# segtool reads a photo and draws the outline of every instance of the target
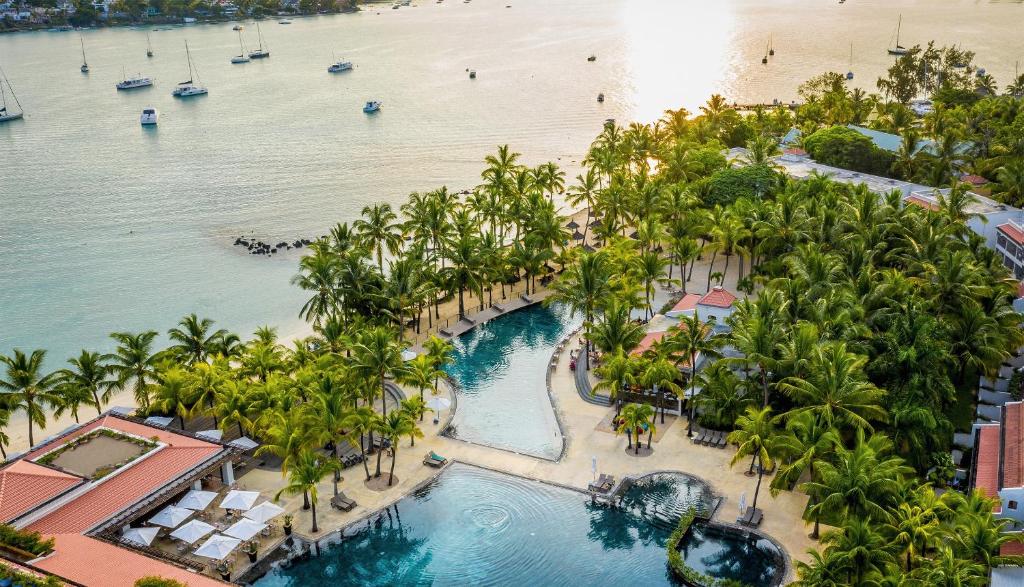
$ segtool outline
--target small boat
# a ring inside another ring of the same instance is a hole
[[[852,70],[853,60],[853,45],[851,42],[850,51],[850,67],[851,69],[847,72],[846,77],[847,80],[854,80],[854,74]]]
[[[151,46],[150,37],[147,31],[147,57],[151,59],[154,55],[154,53]]]
[[[287,25],[292,24],[292,21],[291,20],[283,19],[277,22],[282,25]]]
[[[89,73],[90,69],[87,63],[84,47],[84,39],[80,36],[81,47],[82,51],[83,62],[79,69],[83,73]]]
[[[14,91],[2,69],[0,69],[0,123],[6,122],[23,118],[23,109],[20,104]],[[7,95],[8,89],[13,99],[14,103],[17,107],[17,112],[8,108]]]
[[[195,17],[184,17],[183,19],[183,23],[186,24],[192,24],[198,21]]]
[[[208,94],[208,89],[193,80],[198,80],[198,73],[191,59],[190,53],[186,39],[185,44],[189,73],[189,80],[179,83],[172,93],[173,97],[187,97]]]
[[[244,30],[244,26],[239,24],[237,24],[233,26],[232,30],[237,31],[239,31]]]
[[[895,32],[895,44],[886,51],[891,55],[901,56],[908,54],[908,49],[904,47],[900,44],[900,38],[902,15],[900,15],[899,18],[897,28]]]
[[[232,58],[231,61],[232,64],[239,64],[246,63],[250,62],[250,58],[247,56],[242,37],[241,33],[241,29],[237,29],[240,30],[238,34],[240,46],[240,54]]]
[[[154,78],[138,76],[131,78],[124,76],[122,81],[117,83],[116,86],[117,90],[131,90],[154,85]]]
[[[146,126],[153,126],[157,125],[158,121],[159,115],[158,111],[154,108],[144,108],[140,117],[140,121],[141,125]]]
[[[378,112],[382,105],[379,101],[374,100],[366,102],[363,108],[363,112],[368,114]]]
[[[257,50],[250,52],[248,56],[252,59],[258,59],[267,58],[270,56],[269,47],[265,48],[259,24],[259,22],[256,23],[257,27],[258,37],[259,46]]]
[[[770,35],[769,48],[769,53],[768,51],[769,56],[774,56],[775,54],[774,46],[773,41],[773,37],[774,36]]]
[[[587,59],[588,62],[595,62],[596,60],[596,56],[594,55],[590,55]]]
[[[605,100],[605,96],[603,93],[599,93],[597,97],[597,101],[602,104]]]
[[[472,79],[476,79],[477,75],[475,70],[470,70],[469,73],[469,78]]]
[[[353,64],[349,61],[338,61],[328,67],[328,72],[333,73],[348,71],[353,68]]]

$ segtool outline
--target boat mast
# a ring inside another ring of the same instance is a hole
[[[189,48],[186,40],[184,41],[185,45],[189,72],[189,78],[187,83],[193,83],[193,69],[190,54]]]
[[[902,16],[900,13],[898,20],[898,24],[896,34],[896,46],[898,49],[901,45],[900,44],[900,40],[901,24]]]
[[[241,29],[238,30],[238,34],[240,45],[240,56],[244,56],[246,52],[245,51],[243,40],[242,41]]]
[[[87,67],[87,62],[84,47],[84,40],[80,35],[81,49],[82,47],[83,65]]]
[[[0,107],[0,112],[5,112],[7,108],[6,100],[6,96],[3,90],[5,84],[11,93],[19,112],[23,112],[23,108],[20,103],[4,71],[0,68],[0,76],[2,76],[2,81],[0,81],[0,95],[2,95],[2,107]]]

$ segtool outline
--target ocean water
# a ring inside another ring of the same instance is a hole
[[[535,305],[502,315],[454,339],[454,363],[447,367],[447,372],[456,383],[457,407],[450,434],[459,439],[550,459],[560,458],[563,441],[547,391],[546,378],[549,362],[555,347],[567,334],[582,325],[582,315],[573,316],[566,306],[556,304],[549,307]]]
[[[302,328],[297,314],[304,295],[289,284],[299,254],[292,252],[272,258],[249,256],[231,243],[240,234],[275,242],[323,234],[334,222],[354,219],[365,204],[382,201],[398,205],[411,191],[475,185],[484,155],[507,142],[531,164],[553,160],[572,170],[605,119],[653,121],[668,107],[696,108],[713,90],[739,102],[793,99],[797,83],[826,69],[849,70],[852,41],[857,85],[871,87],[890,59],[884,52],[901,13],[905,46],[931,39],[976,49],[979,60],[1004,86],[1024,52],[1018,28],[1024,14],[1020,1],[916,0],[851,0],[842,5],[818,0],[719,0],[475,0],[471,3],[421,1],[420,6],[391,10],[386,4],[357,14],[299,18],[286,27],[268,19],[261,26],[272,58],[243,65],[228,63],[238,52],[238,37],[229,23],[165,28],[117,28],[82,32],[92,73],[80,74],[79,34],[40,32],[0,35],[0,61],[25,109],[25,120],[0,125],[0,353],[15,348],[50,348],[49,366],[56,367],[83,347],[106,351],[110,330],[168,329],[193,310],[245,335],[261,324],[274,324],[286,335]],[[169,93],[187,74],[184,46],[186,38],[208,96],[177,101]],[[156,87],[129,92],[114,91],[123,71],[156,77]],[[139,113],[150,105],[162,112],[158,129],[140,129]],[[335,57],[353,60],[356,70],[334,76],[325,70]],[[379,115],[365,116],[360,107],[371,98],[385,103]],[[770,35],[778,52],[767,67],[759,62]],[[255,45],[255,23],[246,22],[245,43]],[[147,30],[157,55],[145,57]],[[478,71],[477,80],[468,80],[467,67]]]
[[[323,550],[321,556],[293,564],[291,568],[273,572],[254,583],[259,587],[463,585],[528,586],[571,585],[675,585],[666,566],[665,543],[672,529],[654,525],[633,510],[593,506],[582,493],[456,463],[427,486],[348,531],[348,537],[339,544]],[[717,576],[748,579],[752,585],[770,585],[774,567],[762,576],[748,570],[727,571]],[[751,560],[750,568],[770,563]]]

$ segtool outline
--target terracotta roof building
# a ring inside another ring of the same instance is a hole
[[[1001,421],[975,425],[974,455],[969,482],[969,487],[979,489],[990,497],[997,498],[1000,502],[993,508],[996,514],[1019,521],[1024,521],[1024,402],[1009,402],[1001,407]]]
[[[30,511],[34,508],[85,482],[84,478],[53,469],[24,460],[18,460],[0,470],[0,521],[8,522]]]

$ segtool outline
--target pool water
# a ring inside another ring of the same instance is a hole
[[[651,525],[627,510],[592,506],[583,493],[456,463],[430,484],[375,516],[342,543],[324,550],[321,555],[266,576],[255,584],[260,587],[303,586],[514,585],[670,585],[664,546],[670,531]]]
[[[680,544],[681,553],[688,566],[708,576],[733,579],[748,585],[759,586],[777,585],[783,571],[780,563],[781,555],[777,547],[768,540],[756,538],[744,539],[721,528],[703,525],[694,525]]]
[[[457,408],[449,435],[459,439],[549,459],[557,459],[562,452],[563,440],[547,390],[546,379],[549,362],[556,345],[568,334],[582,325],[582,316],[574,316],[566,306],[555,304],[549,307],[538,304],[497,317],[453,340],[455,346],[454,363],[446,369],[456,384]]]

